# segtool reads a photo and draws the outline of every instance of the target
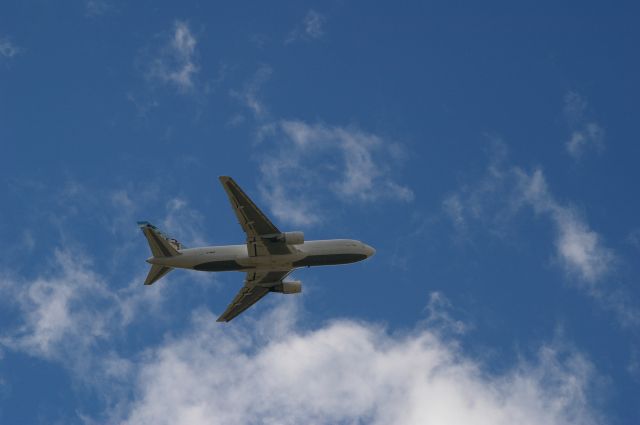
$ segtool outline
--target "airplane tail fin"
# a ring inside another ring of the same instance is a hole
[[[179,250],[185,247],[175,239],[169,237],[163,234],[158,228],[147,222],[137,222],[147,240],[151,251],[154,257],[170,257],[180,255]]]
[[[170,257],[180,255],[179,250],[185,247],[180,242],[163,234],[161,231],[151,224],[147,222],[137,222],[147,240],[151,251],[154,257]],[[151,268],[144,283],[146,285],[151,285],[172,270],[174,268],[160,265],[152,264]]]

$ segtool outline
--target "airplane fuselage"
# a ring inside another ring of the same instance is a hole
[[[373,248],[357,240],[340,239],[324,240],[306,241],[302,244],[290,245],[291,254],[269,255],[253,257],[248,255],[247,244],[238,245],[212,246],[178,250],[181,255],[169,257],[150,257],[147,262],[168,267],[190,269],[215,272],[228,271],[245,271],[265,269],[272,270],[287,270],[304,267],[345,264],[361,261],[376,253]]]

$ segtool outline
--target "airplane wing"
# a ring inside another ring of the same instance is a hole
[[[221,176],[219,179],[224,189],[228,196],[234,211],[241,226],[246,234],[247,245],[249,256],[259,256],[273,254],[287,254],[291,252],[287,244],[269,239],[281,233],[278,229],[269,219],[253,202],[244,192],[232,178],[227,176]]]
[[[273,271],[247,272],[246,278],[243,286],[222,315],[216,320],[219,322],[228,322],[243,312],[257,302],[269,292],[271,287],[280,282],[292,271],[290,269],[285,271]]]

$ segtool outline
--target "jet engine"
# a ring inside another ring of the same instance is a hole
[[[292,245],[303,244],[304,242],[304,233],[300,231],[296,231],[292,232],[286,232],[282,233],[282,238],[286,244]]]
[[[270,291],[279,293],[288,294],[300,293],[302,290],[302,281],[284,281],[270,288]]]

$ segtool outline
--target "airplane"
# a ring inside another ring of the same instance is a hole
[[[284,281],[290,273],[298,268],[352,263],[364,260],[375,254],[375,249],[359,240],[341,239],[305,241],[304,233],[299,231],[281,232],[272,222],[254,203],[231,177],[222,175],[219,179],[227,195],[241,227],[246,235],[246,243],[241,245],[214,246],[187,248],[175,239],[164,234],[156,227],[145,221],[137,222],[148,242],[152,255],[146,262],[152,264],[144,284],[149,286],[176,268],[189,269],[212,272],[241,271],[246,273],[244,284],[231,303],[217,320],[219,322],[228,322],[246,310],[270,292],[285,294],[301,293],[302,281]]]

